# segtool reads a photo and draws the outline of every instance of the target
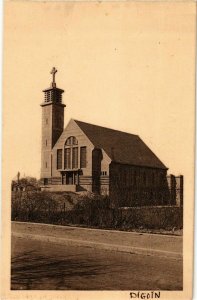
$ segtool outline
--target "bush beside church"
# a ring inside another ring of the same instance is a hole
[[[75,225],[100,228],[109,228],[125,230],[140,229],[164,229],[166,230],[181,229],[183,225],[183,209],[179,206],[147,206],[123,208],[111,208],[110,200],[108,196],[92,195],[94,194],[84,195],[77,195],[74,193],[58,193],[35,191],[12,191],[12,202],[11,217],[12,221],[35,222],[62,225]]]

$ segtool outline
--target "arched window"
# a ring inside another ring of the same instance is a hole
[[[65,145],[66,146],[78,145],[78,142],[76,138],[77,137],[71,136],[68,138],[67,139]]]
[[[64,150],[64,168],[67,169],[74,169],[78,168],[78,142],[76,138],[77,137],[71,136],[66,140]]]

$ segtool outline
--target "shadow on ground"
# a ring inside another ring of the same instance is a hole
[[[11,286],[11,290],[128,290],[182,290],[183,286],[183,279],[182,275],[183,267],[182,260],[168,257],[162,257],[142,255],[112,251],[102,251],[98,249],[61,245],[53,243],[31,240],[20,238],[12,237]]]
[[[11,290],[20,289],[32,289],[32,285],[36,285],[40,286],[42,282],[50,282],[51,279],[53,282],[55,277],[56,285],[56,289],[61,289],[63,284],[65,290],[65,283],[68,279],[69,282],[72,281],[72,276],[76,281],[76,278],[81,278],[99,275],[106,274],[107,269],[105,264],[105,271],[102,264],[94,264],[88,263],[87,259],[77,261],[76,255],[70,255],[67,258],[63,257],[62,258],[50,257],[39,255],[34,251],[28,251],[22,254],[12,258],[11,279]],[[54,289],[54,284],[51,288]],[[50,289],[48,286],[47,289]],[[66,287],[69,288],[69,286]]]

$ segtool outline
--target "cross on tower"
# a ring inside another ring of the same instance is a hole
[[[50,73],[52,74],[53,78],[52,83],[52,87],[56,87],[55,79],[55,75],[57,71],[58,70],[54,67],[53,67]]]

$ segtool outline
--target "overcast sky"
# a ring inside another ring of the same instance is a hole
[[[155,3],[151,2],[111,3],[63,3],[25,2],[6,3],[5,8],[4,57],[3,119],[4,129],[4,159],[7,175],[12,178],[19,171],[23,174],[39,177],[40,172],[41,128],[41,109],[40,105],[43,100],[42,90],[49,87],[51,80],[50,71],[54,65],[58,70],[56,77],[57,86],[65,90],[63,100],[66,105],[65,114],[65,126],[71,118],[132,133],[138,134],[168,168],[170,173],[185,175],[190,169],[193,162],[194,96],[195,21],[194,8],[195,3],[188,3],[187,10],[183,3]]]

